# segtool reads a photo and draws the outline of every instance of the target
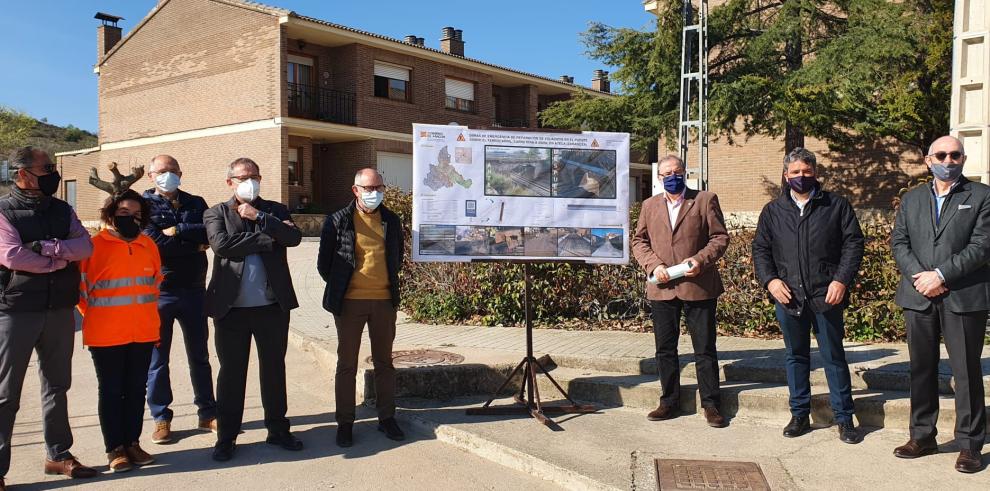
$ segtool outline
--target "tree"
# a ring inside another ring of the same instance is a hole
[[[757,134],[784,138],[786,151],[804,145],[804,136],[817,137],[837,146],[887,137],[918,147],[947,130],[951,82],[951,48],[953,5],[949,0],[729,0],[709,11],[710,79],[709,123],[713,136],[723,135],[730,142]],[[621,96],[607,99],[582,96],[553,105],[541,114],[544,125],[568,128],[590,127],[633,133],[635,147],[642,149],[659,134],[670,142],[676,139],[680,63],[681,1],[668,3],[658,17],[656,32],[611,27],[594,22],[582,36],[591,57],[619,68],[612,73]]]
[[[26,115],[15,110],[0,106],[0,155],[4,156],[16,147],[25,144],[26,141],[35,125],[34,119]]]

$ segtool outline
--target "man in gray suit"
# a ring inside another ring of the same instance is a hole
[[[981,470],[981,451],[985,436],[986,419],[981,364],[981,356],[990,303],[990,187],[967,179],[961,175],[966,158],[962,143],[954,137],[944,136],[932,143],[925,161],[935,179],[908,191],[904,196],[896,216],[891,242],[894,257],[902,276],[895,300],[904,310],[907,326],[911,381],[911,408],[910,441],[894,450],[896,457],[913,458],[937,452],[936,427],[939,406],[938,395],[938,366],[940,358],[940,335],[944,338],[955,383],[956,426],[955,437],[960,453],[955,465],[956,471],[970,473]]]

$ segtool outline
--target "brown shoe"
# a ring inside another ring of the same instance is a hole
[[[6,491],[6,487],[5,485],[4,478],[0,478],[0,491]]]
[[[170,421],[155,421],[155,430],[152,434],[151,441],[156,444],[165,444],[172,443],[172,436],[170,428]]]
[[[657,409],[648,413],[647,418],[651,421],[658,421],[671,419],[677,416],[678,410],[676,406],[670,405],[660,404]]]
[[[125,449],[125,453],[129,461],[134,465],[141,466],[150,464],[154,462],[154,457],[141,448],[138,442],[135,442]]]
[[[894,449],[894,455],[899,458],[912,459],[932,454],[937,453],[938,449],[937,445],[934,441],[926,442],[922,442],[912,439],[905,444]]]
[[[217,422],[216,417],[208,420],[200,420],[199,422],[198,429],[205,432],[211,432],[215,434],[217,433]]]
[[[979,451],[975,451],[964,449],[960,453],[955,464],[955,470],[964,473],[974,473],[979,472],[982,468],[982,457]]]
[[[109,471],[112,473],[126,472],[132,470],[132,465],[127,456],[127,454],[123,446],[120,446],[107,454]]]
[[[98,473],[95,469],[85,466],[79,462],[76,458],[71,456],[63,460],[57,461],[45,460],[44,467],[44,473],[48,475],[57,475],[61,474],[74,479],[79,478],[90,478],[95,477]]]
[[[720,414],[718,409],[713,407],[704,407],[704,415],[709,426],[716,428],[721,428],[726,426],[726,421],[724,417]]]

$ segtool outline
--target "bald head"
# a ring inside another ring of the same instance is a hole
[[[154,175],[169,172],[182,175],[178,161],[172,156],[165,154],[155,156],[150,162],[149,176],[154,177]]]
[[[363,168],[355,173],[354,185],[363,186],[376,186],[382,184],[382,178],[379,172],[373,168]]]
[[[965,155],[963,144],[959,139],[953,136],[946,135],[935,140],[929,147],[928,155],[932,155],[937,152],[942,151],[947,152],[958,151],[962,154]]]

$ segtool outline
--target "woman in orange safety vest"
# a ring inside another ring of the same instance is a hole
[[[149,222],[149,205],[137,192],[129,190],[108,199],[101,211],[102,230],[93,239],[93,255],[80,264],[82,280],[79,310],[83,317],[83,343],[89,347],[97,374],[99,390],[99,417],[111,472],[124,472],[136,465],[150,464],[155,459],[140,447],[138,441],[143,425],[147,377],[153,347],[159,340],[160,325],[157,302],[161,272],[160,256],[155,242],[140,232]]]

